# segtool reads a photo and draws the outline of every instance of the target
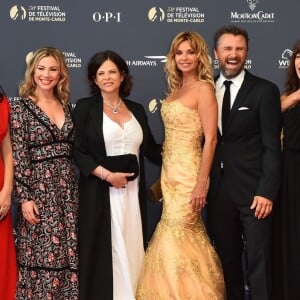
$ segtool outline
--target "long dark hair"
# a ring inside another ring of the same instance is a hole
[[[300,40],[298,40],[295,44],[294,49],[293,47],[293,52],[288,69],[288,76],[287,80],[285,84],[285,92],[283,92],[287,95],[289,95],[299,89],[300,85],[300,79],[297,74],[295,68],[295,62],[297,54],[299,54],[300,52]]]
[[[121,84],[119,93],[121,97],[126,97],[130,94],[132,87],[132,78],[129,72],[129,69],[125,61],[120,55],[113,51],[109,50],[104,50],[106,51],[99,52],[93,55],[90,60],[88,64],[88,79],[90,88],[90,92],[92,95],[96,95],[100,93],[99,88],[95,83],[96,74],[100,66],[107,60],[112,61],[117,67],[119,71],[124,77],[124,79]]]

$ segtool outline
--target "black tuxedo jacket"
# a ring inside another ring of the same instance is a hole
[[[221,178],[228,190],[228,195],[235,203],[243,205],[250,205],[256,195],[265,197],[271,200],[275,200],[279,189],[280,179],[280,140],[281,120],[280,93],[276,85],[264,79],[257,77],[246,71],[244,80],[232,107],[228,121],[225,126],[223,136],[218,131],[218,140],[212,168],[208,201],[214,201]]]

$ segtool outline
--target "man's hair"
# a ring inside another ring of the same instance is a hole
[[[245,29],[232,25],[226,25],[224,26],[223,26],[216,31],[214,38],[214,49],[218,48],[217,47],[217,45],[221,36],[225,34],[231,34],[236,36],[239,35],[243,36],[245,38],[247,46],[247,50],[248,48],[248,42],[249,40],[248,33]]]

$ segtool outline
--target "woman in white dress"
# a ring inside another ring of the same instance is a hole
[[[156,144],[149,127],[145,111],[142,105],[124,98],[129,95],[132,85],[131,77],[125,61],[116,53],[112,51],[104,51],[95,54],[90,60],[88,67],[88,76],[92,96],[78,100],[74,113],[74,120],[76,128],[76,138],[74,148],[74,159],[80,170],[80,203],[79,234],[80,280],[80,300],[106,299],[129,300],[135,299],[135,292],[144,255],[144,251],[146,228],[146,198],[144,170],[144,156],[156,163],[161,163],[161,145]]]

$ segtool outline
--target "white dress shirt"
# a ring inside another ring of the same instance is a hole
[[[234,102],[236,98],[238,92],[244,80],[245,72],[243,69],[242,72],[237,75],[236,77],[229,79],[225,78],[221,72],[220,75],[217,81],[215,86],[217,102],[218,102],[218,127],[220,131],[221,135],[222,133],[222,104],[225,91],[225,85],[223,84],[225,80],[230,80],[233,82],[230,86],[230,107],[232,108]]]

